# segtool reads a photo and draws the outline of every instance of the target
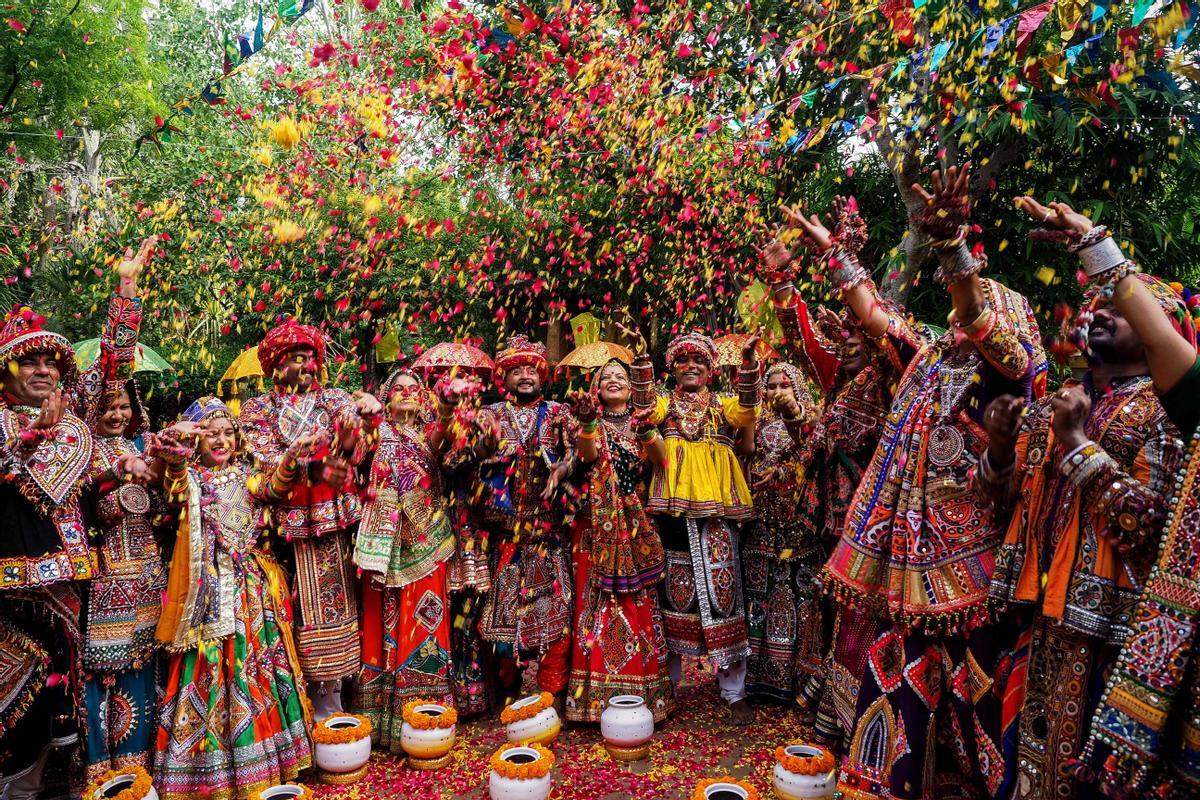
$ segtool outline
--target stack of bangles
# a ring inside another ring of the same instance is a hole
[[[1141,270],[1136,263],[1126,258],[1106,226],[1100,225],[1092,228],[1075,243],[1068,246],[1068,250],[1079,257],[1086,276],[1100,286],[1114,286],[1124,278]]]
[[[274,496],[283,496],[287,495],[299,471],[299,464],[297,460],[286,455],[277,468],[272,472],[270,490]]]
[[[935,274],[935,280],[943,284],[955,283],[980,272],[986,267],[986,256],[973,254],[966,244],[966,240],[969,227],[963,224],[954,239],[931,243],[940,265]]]
[[[830,260],[834,268],[830,278],[840,291],[845,292],[866,282],[870,276],[864,267],[860,263],[856,255],[852,252],[843,247],[835,247],[830,253]]]
[[[594,440],[598,438],[599,423],[597,419],[593,419],[582,423],[578,435],[578,439],[589,440]]]

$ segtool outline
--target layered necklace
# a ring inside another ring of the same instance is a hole
[[[696,441],[701,433],[704,426],[710,417],[710,393],[706,390],[695,392],[688,392],[677,390],[672,393],[671,411],[685,437],[691,441]]]
[[[936,466],[944,468],[958,463],[964,453],[965,443],[962,434],[954,424],[953,419],[972,384],[977,371],[979,357],[977,352],[973,350],[964,354],[960,350],[949,356],[944,356],[938,365],[938,396],[939,408],[938,417],[931,431],[928,449],[930,461]]]

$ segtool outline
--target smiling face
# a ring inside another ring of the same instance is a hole
[[[794,388],[787,376],[782,370],[775,370],[769,376],[764,391],[764,398],[768,404],[775,402],[776,398],[784,395],[789,396],[795,399],[795,395]]]
[[[712,370],[707,359],[701,354],[697,352],[687,352],[678,356],[672,365],[672,369],[676,382],[680,389],[690,392],[700,391],[708,384]]]
[[[26,354],[8,364],[8,368],[3,375],[3,390],[20,404],[32,406],[40,406],[44,400],[52,394],[58,386],[61,376],[57,353],[50,351],[41,351]]]
[[[1107,304],[1096,310],[1088,331],[1088,345],[1094,359],[1106,364],[1112,365],[1137,363],[1145,359],[1144,345],[1127,321],[1113,305]]]
[[[420,409],[420,393],[423,389],[420,383],[413,377],[405,374],[398,377],[394,380],[389,390],[387,410],[389,418],[394,421],[404,418],[412,418]]]
[[[203,432],[200,438],[199,447],[201,463],[206,467],[213,468],[222,466],[228,463],[236,453],[237,445],[237,435],[233,422],[224,415],[211,417],[202,423]]]
[[[620,409],[627,405],[631,392],[631,384],[629,376],[621,364],[610,363],[602,369],[598,382],[600,400],[606,408],[611,410]]]
[[[315,350],[307,346],[300,346],[287,351],[282,358],[275,370],[274,381],[276,385],[289,390],[299,392],[306,392],[316,384],[319,372],[319,367]]]
[[[532,364],[526,364],[509,369],[505,374],[504,385],[508,393],[521,403],[532,402],[541,396],[542,390],[542,382],[537,366]]]
[[[866,349],[862,333],[853,330],[847,337],[845,341],[845,349],[841,367],[844,378],[851,378],[864,370],[869,365],[866,353]]]
[[[129,394],[125,391],[120,391],[107,396],[104,407],[96,425],[96,432],[101,436],[110,437],[123,435],[131,422],[133,415],[132,405]]]

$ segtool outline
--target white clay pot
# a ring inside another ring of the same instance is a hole
[[[291,784],[282,784],[267,788],[261,792],[262,800],[293,800],[303,795],[305,789],[299,785]]]
[[[773,773],[773,786],[777,795],[783,800],[823,800],[834,797],[836,786],[836,769],[818,775],[809,775],[790,772],[781,763],[776,763]],[[785,748],[785,753],[790,756],[802,758],[816,758],[822,756],[822,751],[818,748],[805,745],[791,745]]]
[[[136,780],[135,775],[123,774],[107,781],[99,787],[92,796],[90,800],[106,800],[129,788]],[[154,787],[150,786],[148,792],[140,800],[158,800],[159,797]]]
[[[732,783],[715,783],[705,788],[704,793],[706,800],[747,800],[748,794],[744,788]]]
[[[450,752],[456,740],[456,727],[424,729],[416,728],[405,722],[401,730],[401,747],[407,755],[419,759],[438,759]],[[438,716],[448,711],[445,706],[437,704],[426,704],[415,707],[415,713]]]
[[[506,736],[509,742],[515,743],[524,742],[531,742],[545,746],[554,740],[561,730],[561,721],[553,706],[549,706],[531,718],[512,722],[506,726]],[[540,701],[540,696],[534,696],[523,698],[513,703],[510,708],[516,709]]]
[[[607,751],[614,760],[629,762],[643,760],[649,756],[650,744],[654,731],[654,715],[646,706],[642,697],[634,695],[621,695],[611,698],[601,716],[600,727]]]
[[[353,772],[363,767],[370,758],[371,748],[370,733],[351,742],[331,744],[325,743],[315,743],[314,752],[316,767],[327,773],[337,774]],[[327,727],[338,728],[360,727],[361,723],[353,717],[334,714],[323,722]]]
[[[488,789],[491,800],[546,800],[553,786],[550,772],[538,778],[524,779],[516,779],[505,777],[492,770],[489,775]],[[529,764],[542,757],[534,748],[516,747],[505,752],[504,759],[509,761],[525,758]]]

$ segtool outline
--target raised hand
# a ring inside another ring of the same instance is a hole
[[[742,348],[742,365],[748,367],[757,363],[757,352],[762,340],[762,332],[760,328],[755,334],[751,335]]]
[[[328,446],[329,438],[326,433],[319,433],[302,436],[293,441],[286,450],[288,457],[300,463],[306,463],[312,460],[320,451]]]
[[[573,408],[574,416],[582,423],[587,423],[595,421],[599,415],[599,403],[595,394],[589,391],[577,390],[569,396],[568,401]]]
[[[158,239],[157,235],[151,235],[142,241],[136,254],[131,248],[127,248],[121,260],[117,265],[116,270],[120,279],[120,290],[123,296],[130,297],[135,297],[137,293],[137,283],[148,259],[155,247]]]
[[[628,341],[634,343],[635,359],[645,358],[649,360],[647,341],[638,328],[631,328],[619,322],[615,325],[626,337]]]
[[[832,238],[841,248],[853,254],[860,253],[869,238],[866,224],[859,212],[857,201],[854,197],[836,196],[833,201],[830,215],[833,226]]]
[[[383,405],[374,395],[360,390],[353,393],[353,397],[355,405],[360,415],[365,418],[381,415],[383,411]]]
[[[1011,450],[1015,442],[1024,411],[1024,399],[1006,394],[998,397],[989,404],[984,414],[984,425],[989,435],[989,442],[1001,450]]]
[[[652,421],[652,417],[656,410],[655,406],[649,406],[635,410],[631,418],[631,428],[637,433],[641,433],[656,427],[656,424]]]
[[[345,414],[341,417],[338,429],[338,445],[343,452],[350,453],[354,451],[361,437],[363,426],[360,418],[349,414]]]
[[[1066,239],[1076,238],[1088,232],[1094,225],[1092,221],[1084,215],[1076,211],[1068,203],[1052,202],[1045,206],[1031,196],[1022,196],[1014,199],[1017,208],[1023,211],[1032,219],[1038,222],[1042,229],[1062,233]],[[1044,235],[1039,238],[1058,238]]]
[[[54,427],[61,421],[67,410],[67,402],[62,389],[58,388],[53,391],[43,402],[38,416],[30,424],[28,429],[36,431],[45,431]]]
[[[123,478],[144,485],[151,483],[155,478],[149,465],[139,454],[131,452],[121,453],[117,460],[117,472]]]
[[[1089,440],[1083,428],[1091,410],[1091,398],[1079,385],[1061,387],[1049,400],[1053,411],[1051,426],[1055,436],[1065,449],[1071,450]]]
[[[759,260],[755,276],[770,286],[791,281],[793,276],[790,266],[795,257],[794,252],[785,244],[780,236],[781,231],[777,229],[764,247],[753,245]]]
[[[931,176],[931,193],[915,182],[912,187],[923,199],[926,207],[916,218],[917,227],[927,236],[936,242],[950,242],[958,239],[971,211],[971,204],[968,194],[970,178],[971,162],[961,168],[953,166],[947,169],[944,175],[936,169]]]
[[[781,210],[789,226],[800,231],[802,239],[807,246],[819,253],[829,250],[833,245],[833,236],[829,229],[824,225],[818,215],[814,214],[806,218],[798,206],[794,207],[783,206]]]
[[[545,501],[550,501],[560,485],[570,471],[570,465],[566,463],[558,463],[551,471],[544,489],[541,495],[541,499]]]
[[[180,422],[149,438],[147,444],[147,454],[166,463],[178,466],[184,463],[193,456],[202,430],[197,424],[189,422]]]
[[[783,393],[776,396],[773,403],[774,409],[784,420],[800,420],[803,415],[803,410],[797,399],[793,396],[787,393]]]

